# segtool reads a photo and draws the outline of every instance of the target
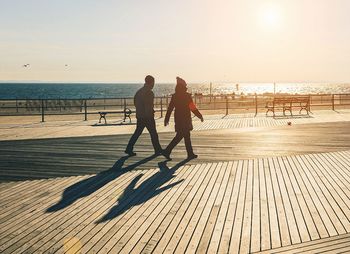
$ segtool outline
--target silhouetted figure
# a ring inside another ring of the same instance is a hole
[[[190,137],[190,131],[193,130],[191,114],[191,110],[203,123],[203,117],[193,102],[191,94],[187,93],[187,85],[185,81],[177,76],[177,84],[175,90],[175,94],[173,94],[168,108],[164,122],[164,125],[167,126],[169,122],[170,117],[173,110],[175,107],[175,127],[176,135],[167,147],[163,152],[163,154],[166,158],[170,160],[170,155],[174,147],[184,138],[188,159],[193,159],[199,157],[193,153],[193,150]]]
[[[136,108],[137,127],[129,142],[125,151],[125,153],[131,156],[137,155],[133,151],[134,146],[137,140],[142,133],[145,127],[146,127],[150,134],[153,146],[156,154],[160,154],[162,150],[161,146],[160,146],[154,118],[154,94],[152,90],[154,86],[155,81],[154,77],[148,75],[145,79],[145,83],[143,87],[137,91],[134,97],[134,104]]]

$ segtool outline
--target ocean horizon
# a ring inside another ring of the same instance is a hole
[[[104,83],[70,82],[68,83],[60,82],[0,82],[0,99],[69,99],[92,98],[114,98],[133,97],[136,91],[143,86],[143,83]],[[210,94],[255,94],[273,93],[306,94],[350,94],[350,83],[342,84],[316,83],[275,83],[275,88],[273,83],[212,83],[211,88],[209,83],[190,83],[188,86],[188,91],[193,94],[195,93]],[[175,83],[157,83],[153,90],[156,96],[165,96],[174,93]]]

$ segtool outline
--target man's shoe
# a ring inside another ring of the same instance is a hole
[[[129,151],[125,150],[125,153],[129,156],[136,156],[136,153],[132,151]]]
[[[160,153],[168,160],[172,160],[172,158],[171,158],[169,153],[168,153],[164,150]]]
[[[190,154],[192,155],[188,155],[187,159],[190,160],[197,158],[198,158],[198,155],[194,154]]]

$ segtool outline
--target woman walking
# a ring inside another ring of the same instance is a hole
[[[188,159],[193,159],[199,157],[193,153],[193,149],[191,143],[190,135],[190,131],[193,130],[191,114],[191,110],[203,123],[203,117],[199,111],[196,107],[192,100],[191,94],[187,93],[187,85],[185,81],[177,76],[177,82],[175,90],[175,94],[172,95],[170,103],[168,107],[164,122],[164,125],[167,126],[169,122],[170,117],[173,110],[175,107],[175,127],[176,135],[170,143],[164,151],[163,149],[163,154],[167,159],[171,160],[170,155],[174,147],[184,138]]]

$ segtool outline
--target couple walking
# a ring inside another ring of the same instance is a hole
[[[167,126],[172,112],[175,108],[175,127],[176,135],[167,147],[163,150],[160,145],[154,118],[154,94],[152,90],[155,83],[155,78],[149,75],[145,77],[145,83],[143,87],[137,91],[134,97],[134,102],[136,109],[137,127],[129,142],[125,151],[129,156],[133,156],[137,154],[132,150],[137,140],[142,133],[145,127],[146,127],[150,134],[156,156],[161,154],[168,159],[171,160],[170,156],[174,147],[184,138],[188,159],[193,159],[198,157],[193,151],[190,136],[190,132],[193,128],[192,124],[191,111],[203,122],[203,117],[195,105],[192,100],[191,94],[187,93],[187,85],[185,81],[177,76],[176,82],[175,92],[172,96],[167,111],[163,125]]]

